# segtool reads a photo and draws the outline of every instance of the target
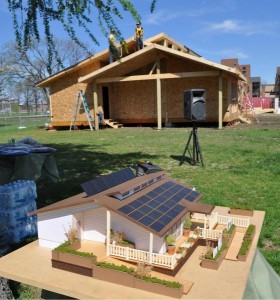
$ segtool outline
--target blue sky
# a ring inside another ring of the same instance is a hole
[[[142,17],[142,25],[145,31],[145,38],[164,32],[174,39],[190,48],[205,58],[218,63],[224,58],[238,58],[240,64],[251,64],[251,76],[260,76],[263,83],[274,83],[277,66],[280,66],[280,0],[274,0],[173,0],[159,0],[154,14],[150,14],[150,0],[135,0],[132,1]],[[7,9],[6,0],[0,2],[0,45],[14,39],[11,16]],[[129,14],[123,13],[123,20],[119,20],[118,24],[125,38],[132,37],[136,23]],[[100,46],[93,45],[92,49],[96,52],[103,50],[107,47],[107,39],[101,34],[98,24],[93,31],[100,43]],[[57,26],[54,31],[59,38],[68,38]],[[79,35],[85,42],[89,42],[84,35]]]

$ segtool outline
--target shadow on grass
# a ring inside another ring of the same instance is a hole
[[[124,168],[133,166],[143,159],[151,161],[155,160],[158,156],[140,152],[142,151],[122,154],[110,153],[104,152],[101,147],[78,144],[80,145],[66,144],[48,144],[48,146],[58,149],[57,150],[54,155],[59,173],[61,179],[56,183],[52,182],[45,174],[37,181],[37,207],[40,208],[58,201],[83,192],[80,184],[102,175],[110,174],[113,171],[117,171]]]

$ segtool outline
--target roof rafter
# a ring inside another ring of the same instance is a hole
[[[216,71],[201,71],[199,72],[191,72],[171,73],[152,74],[146,75],[137,75],[121,77],[104,78],[100,79],[96,79],[96,83],[100,83],[119,82],[136,81],[145,80],[166,79],[172,79],[190,77],[188,78],[195,77],[218,76],[220,72]]]

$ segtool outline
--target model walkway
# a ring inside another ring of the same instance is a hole
[[[225,257],[225,259],[230,260],[237,261],[237,256],[241,246],[243,240],[244,234],[244,232],[242,232],[236,231],[235,235]]]

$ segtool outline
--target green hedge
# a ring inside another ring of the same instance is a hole
[[[235,209],[239,209],[253,211],[254,209],[252,206],[243,204],[234,204],[229,207]]]
[[[64,253],[74,254],[75,255],[88,258],[97,258],[95,257],[97,256],[92,253],[85,252],[81,252],[76,250],[73,250],[68,248],[71,244],[71,242],[67,241],[65,242],[54,249],[54,251]]]
[[[115,270],[128,273],[132,275],[136,278],[142,280],[150,282],[164,285],[168,287],[175,288],[181,288],[182,286],[183,285],[178,282],[174,282],[161,279],[157,278],[158,277],[144,276],[140,276],[135,272],[134,268],[129,268],[123,265],[119,266],[112,263],[101,262],[97,262],[96,265],[97,266],[104,268],[106,268]]]
[[[245,233],[244,238],[249,239],[247,238],[252,238],[252,236],[255,230],[255,225],[251,224],[250,224],[247,229]]]
[[[149,282],[150,282],[163,285],[172,288],[176,288],[178,289],[182,287],[182,284],[178,282],[169,281],[162,279],[156,278],[158,277],[144,276],[139,276],[135,275],[136,278],[142,280]]]
[[[249,249],[250,245],[252,242],[252,240],[250,239],[244,239],[242,243],[241,247],[238,254],[241,255],[246,255]]]
[[[129,268],[124,265],[119,266],[112,263],[101,262],[97,262],[96,265],[97,266],[104,268],[112,269],[115,270],[128,273],[131,274],[135,273],[133,268]]]

